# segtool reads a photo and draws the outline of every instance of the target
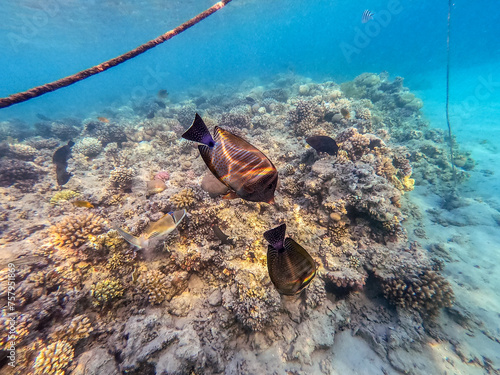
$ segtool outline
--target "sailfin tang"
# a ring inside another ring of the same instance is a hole
[[[282,249],[283,247],[284,240],[286,231],[286,225],[285,223],[281,225],[264,233],[264,237],[269,243],[272,247],[278,250]]]
[[[204,144],[210,147],[214,147],[215,143],[207,127],[201,117],[196,113],[195,118],[191,126],[182,136],[184,138],[188,140],[193,141]]]

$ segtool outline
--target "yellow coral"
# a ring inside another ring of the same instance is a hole
[[[174,204],[177,208],[186,208],[192,205],[195,201],[195,195],[193,190],[188,188],[184,188],[186,189],[183,189],[179,192],[171,196],[170,199]]]
[[[397,177],[393,175],[390,179],[394,186],[404,194],[404,192],[412,191],[414,188],[415,180],[411,178],[409,177],[411,176],[404,176],[402,180],[398,179]]]
[[[121,284],[118,280],[110,279],[106,279],[95,284],[91,288],[91,295],[93,298],[92,302],[94,306],[106,305],[114,299],[121,297],[123,294],[123,288]]]
[[[58,341],[43,348],[42,348],[36,359],[33,368],[34,370],[33,375],[65,375],[65,370],[73,359],[74,355],[74,350],[72,346],[65,341]]]
[[[63,202],[66,202],[80,195],[80,193],[70,190],[62,190],[58,192],[54,194],[54,195],[50,200],[50,204],[53,205],[57,205]]]
[[[75,345],[81,340],[89,336],[93,329],[90,321],[88,317],[84,315],[78,315],[73,318],[69,325],[60,327],[55,331],[51,338],[57,340],[63,340],[73,345]]]
[[[72,250],[75,250],[89,241],[104,230],[105,221],[100,217],[91,213],[80,216],[72,216],[65,219],[51,228],[51,233],[53,240],[53,244],[62,248],[68,248]]]
[[[409,174],[408,176],[404,176],[402,182],[404,192],[405,191],[411,191],[414,189],[415,181],[414,179],[410,178]]]

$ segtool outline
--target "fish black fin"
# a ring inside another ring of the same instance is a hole
[[[264,233],[264,237],[269,243],[272,247],[278,250],[282,249],[285,237],[286,229],[286,224],[284,223],[279,226],[273,229],[269,230]]]
[[[181,136],[188,140],[196,142],[201,143],[210,147],[214,147],[215,143],[207,127],[201,117],[196,113],[195,118],[192,124],[188,130]]]

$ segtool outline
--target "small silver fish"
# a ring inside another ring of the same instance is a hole
[[[373,19],[374,13],[367,9],[367,10],[364,11],[362,15],[362,23],[366,23],[372,19]]]
[[[174,230],[186,215],[186,210],[178,210],[180,211],[170,212],[166,214],[158,221],[149,224],[141,235],[137,237],[116,226],[114,229],[129,243],[141,249],[151,247],[153,240],[155,242],[160,240]]]

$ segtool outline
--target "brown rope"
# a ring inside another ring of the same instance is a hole
[[[4,98],[0,98],[0,108],[4,108],[42,95],[70,85],[111,68],[139,55],[181,33],[209,16],[225,6],[230,0],[222,0],[206,10],[181,25],[142,45],[126,53],[95,66],[59,80],[39,86],[33,88],[24,92],[17,93]]]

